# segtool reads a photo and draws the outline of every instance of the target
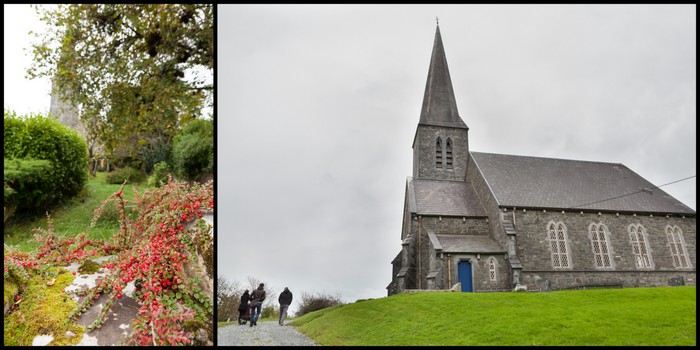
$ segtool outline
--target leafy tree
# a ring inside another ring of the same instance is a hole
[[[173,168],[178,176],[187,180],[194,180],[201,176],[212,172],[214,163],[213,124],[210,120],[197,119],[191,121],[174,137],[173,142],[172,156],[173,160]]]
[[[78,108],[80,117],[87,130],[87,138],[100,140],[108,157],[125,156],[140,158],[148,145],[158,142],[168,143],[183,123],[200,115],[203,109],[212,107],[214,48],[212,4],[70,4],[49,8],[37,7],[37,11],[49,27],[46,33],[38,37],[41,41],[33,46],[34,61],[28,72],[30,78],[45,76],[52,78],[65,97]]]
[[[217,279],[217,287],[216,291],[217,303],[217,321],[222,322],[238,319],[238,307],[240,303],[240,297],[242,293],[239,286],[239,283],[235,281],[233,282],[228,281],[224,276],[219,275]]]

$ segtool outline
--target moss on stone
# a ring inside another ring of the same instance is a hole
[[[207,274],[213,278],[214,273],[213,270],[213,241],[209,232],[213,228],[204,220],[199,218],[198,225],[198,233],[193,238],[193,242],[195,246],[197,253],[203,258],[206,271]]]
[[[97,263],[91,260],[87,260],[78,268],[78,272],[82,274],[92,274],[97,272],[100,268],[100,264]]]
[[[19,292],[19,288],[17,284],[13,281],[11,280],[4,280],[4,305],[10,305],[14,303],[15,297],[18,293]]]
[[[69,319],[68,315],[78,304],[62,291],[76,278],[61,268],[55,268],[57,273],[56,280],[52,286],[47,286],[48,278],[44,279],[40,276],[32,276],[27,282],[19,308],[4,319],[4,345],[26,346],[31,345],[34,338],[39,335],[52,335],[55,339],[48,345],[65,345],[76,344],[80,341],[85,330],[83,326],[78,325]],[[70,330],[75,336],[68,338],[65,333]]]

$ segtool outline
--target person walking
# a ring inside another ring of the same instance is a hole
[[[287,315],[287,312],[293,298],[292,292],[286,286],[283,292],[279,295],[278,301],[280,305],[279,325],[282,326],[284,325],[284,321]]]
[[[256,326],[261,313],[262,304],[266,297],[266,292],[264,289],[264,283],[260,283],[258,287],[251,293],[250,298],[251,311],[250,316],[250,327]]]
[[[250,291],[246,289],[242,295],[240,299],[240,303],[238,309],[239,313],[238,320],[238,324],[243,326],[246,322],[245,316],[248,310],[249,304],[248,306],[250,296],[249,292]]]

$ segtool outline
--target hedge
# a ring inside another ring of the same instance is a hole
[[[39,188],[30,188],[24,187],[22,191],[30,190],[32,192],[39,191],[43,193],[27,194],[28,198],[42,198],[37,202],[17,202],[18,208],[43,210],[49,205],[61,202],[80,193],[87,182],[88,176],[88,160],[86,143],[77,132],[55,120],[38,114],[34,114],[27,116],[17,116],[14,112],[6,110],[4,116],[4,159],[35,159],[48,161],[51,165],[46,178],[46,183]],[[24,198],[21,194],[17,199]]]

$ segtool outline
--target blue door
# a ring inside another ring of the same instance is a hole
[[[466,261],[460,261],[458,264],[458,278],[461,283],[461,292],[473,292],[472,283],[472,267],[470,262]]]

